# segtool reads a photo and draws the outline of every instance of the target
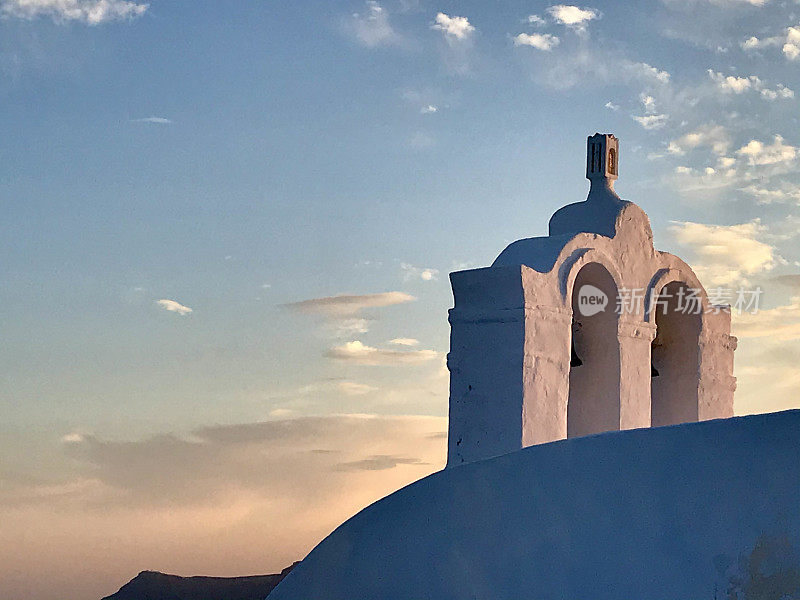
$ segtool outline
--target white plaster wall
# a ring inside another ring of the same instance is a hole
[[[450,276],[457,305],[450,311],[451,345],[448,362],[450,373],[450,393],[448,455],[448,467],[514,451],[522,448],[522,426],[524,315],[520,267],[501,269],[483,269],[454,273]]]

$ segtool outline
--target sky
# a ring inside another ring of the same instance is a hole
[[[0,333],[0,589],[4,598],[78,600],[110,594],[142,569],[223,576],[275,572],[302,556],[338,524],[375,499],[444,466],[447,424],[448,272],[489,265],[510,241],[545,234],[549,216],[560,206],[586,198],[585,137],[599,130],[620,137],[620,195],[641,205],[651,218],[657,247],[687,259],[708,289],[763,289],[759,314],[734,315],[738,415],[797,408],[800,379],[800,173],[800,3],[790,0],[643,0],[570,5],[536,1],[419,0],[262,2],[75,0],[0,0]]]

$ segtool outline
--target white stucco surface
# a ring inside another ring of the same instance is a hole
[[[270,600],[510,600],[623,599],[672,600],[727,598],[727,587],[738,578],[751,587],[745,598],[795,597],[779,585],[792,586],[800,550],[800,511],[797,504],[800,485],[800,410],[604,434],[535,446],[510,454],[441,471],[411,485],[366,508],[327,537],[270,595]],[[771,593],[759,596],[759,584]]]

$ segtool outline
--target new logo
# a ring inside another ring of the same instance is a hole
[[[608,297],[603,291],[592,285],[587,284],[580,287],[578,294],[578,310],[581,315],[585,317],[589,317],[604,311],[608,305]]]

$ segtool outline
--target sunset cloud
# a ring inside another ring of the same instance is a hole
[[[439,356],[438,352],[431,350],[397,350],[381,349],[365,345],[361,341],[356,340],[332,348],[325,354],[330,358],[362,365],[392,365],[420,363],[435,359]]]
[[[668,230],[675,241],[685,248],[687,260],[693,267],[701,281],[707,286],[729,285],[746,282],[749,276],[772,270],[780,260],[775,248],[763,240],[766,230],[758,218],[749,222],[730,226],[712,225],[690,222],[672,222]]]
[[[358,315],[365,309],[372,308],[385,307],[415,301],[415,297],[402,292],[394,291],[381,293],[360,295],[341,295],[311,299],[287,304],[288,309],[305,314],[313,314],[337,317],[350,317]]]
[[[26,477],[4,478],[0,487],[0,519],[3,523],[0,548],[1,580],[12,597],[50,598],[49,589],[68,590],[70,597],[99,598],[109,594],[141,570],[150,569],[189,574],[238,574],[275,572],[306,555],[310,549],[339,524],[370,503],[444,466],[447,423],[444,417],[415,416],[335,415],[199,428],[182,434],[163,434],[117,441],[98,435],[69,436],[61,446],[67,467],[51,478]],[[2,578],[10,573],[29,573],[35,568],[37,578],[26,584],[26,594],[14,594],[16,581]],[[93,564],[93,576],[78,581],[74,575]],[[270,553],[265,563],[264,539],[270,542]]]

